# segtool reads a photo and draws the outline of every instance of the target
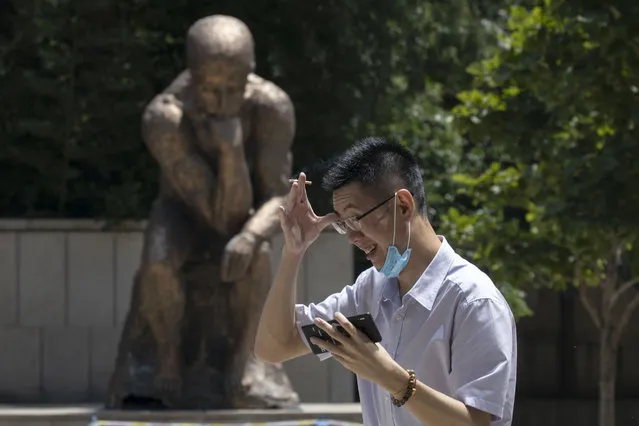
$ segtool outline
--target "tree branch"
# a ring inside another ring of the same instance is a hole
[[[634,297],[624,310],[622,314],[612,337],[613,337],[612,341],[615,348],[618,347],[623,331],[625,327],[628,323],[633,313],[639,306],[639,293],[634,296]]]
[[[601,321],[597,312],[590,302],[586,294],[586,288],[583,284],[578,286],[579,296],[582,304],[590,316],[595,326],[600,330],[601,328]]]
[[[620,285],[614,293],[611,298],[609,304],[609,309],[613,309],[616,303],[622,295],[632,287],[637,284],[639,284],[639,277],[630,280]]]
[[[587,296],[586,291],[586,287],[583,281],[582,276],[582,270],[578,262],[575,262],[575,268],[574,273],[577,289],[578,287],[579,297],[584,307],[588,313],[595,326],[600,330],[602,325],[600,318],[597,312],[590,302]]]
[[[619,274],[619,267],[622,262],[622,252],[623,242],[619,242],[616,237],[613,237],[612,248],[609,254],[606,264],[606,268],[605,279],[600,284],[602,291],[601,319],[603,323],[609,323],[613,317],[612,307],[613,305],[611,301],[614,294]]]

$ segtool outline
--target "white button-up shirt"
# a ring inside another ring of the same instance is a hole
[[[296,320],[302,339],[308,344],[300,326],[311,324],[316,316],[330,321],[336,312],[349,316],[370,312],[382,336],[381,346],[404,368],[415,370],[417,379],[428,386],[466,404],[491,414],[493,426],[511,425],[516,383],[517,342],[515,322],[511,311],[503,296],[486,274],[454,252],[443,236],[442,245],[433,260],[409,292],[400,298],[397,280],[387,278],[372,267],[361,273],[354,284],[316,304],[296,305]],[[357,377],[364,424],[368,426],[416,426],[422,424],[404,407],[397,408],[392,404],[390,395],[375,383]]]

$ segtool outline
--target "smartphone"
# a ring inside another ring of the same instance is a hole
[[[381,341],[382,337],[370,313],[367,313],[346,317],[353,325],[356,328],[368,337],[372,342],[376,343]],[[310,324],[308,325],[302,326],[302,330],[313,353],[317,355],[328,352],[327,351],[312,343],[310,339],[313,337],[328,341],[333,344],[340,344],[318,326],[314,324]],[[341,325],[334,319],[328,322],[333,325],[337,325],[337,330],[346,335],[348,335]]]

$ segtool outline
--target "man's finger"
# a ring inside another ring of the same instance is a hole
[[[280,224],[282,228],[282,230],[290,230],[292,227],[292,221],[290,216],[289,213],[284,206],[280,206]]]
[[[298,202],[299,196],[299,191],[300,185],[305,187],[305,183],[302,182],[298,179],[292,181],[291,186],[289,192],[286,197],[284,205],[285,205],[285,211],[289,214]]]
[[[298,180],[299,188],[300,195],[299,193],[299,199],[298,201],[302,203],[304,202],[308,203],[308,198],[306,190],[306,175],[304,172],[300,172]]]
[[[322,229],[334,222],[335,222],[339,219],[335,213],[330,213],[326,215],[319,217],[318,222],[320,229]]]
[[[337,312],[334,317],[335,319],[352,338],[361,338],[360,333],[358,329],[341,313]]]
[[[329,342],[325,340],[314,337],[310,339],[311,342],[321,348],[330,352],[334,356],[338,356],[343,359],[344,354],[343,352],[343,348],[339,346]]]
[[[328,334],[336,341],[342,344],[349,338],[345,336],[340,332],[336,328],[336,327],[319,318],[316,318],[314,323]]]
[[[352,369],[348,366],[348,364],[346,358],[336,353],[332,353],[333,357],[345,367],[350,370]]]
[[[296,203],[298,196],[298,192],[299,184],[298,182],[294,182],[291,186],[291,188],[285,200],[285,211],[286,213],[290,213],[293,209]]]

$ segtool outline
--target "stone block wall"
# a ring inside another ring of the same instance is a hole
[[[144,223],[125,223],[112,230],[103,231],[103,224],[92,221],[72,220],[0,220],[0,402],[48,402],[73,403],[101,401],[104,397],[109,378],[114,364],[121,328],[128,310],[133,276],[139,264]],[[346,239],[334,232],[325,232],[309,251],[302,269],[299,286],[300,301],[319,300],[353,281],[353,253]],[[354,400],[354,377],[334,361],[319,362],[312,355],[286,363],[291,379],[303,402],[350,402]],[[282,242],[280,235],[274,240],[273,265],[277,265]]]

